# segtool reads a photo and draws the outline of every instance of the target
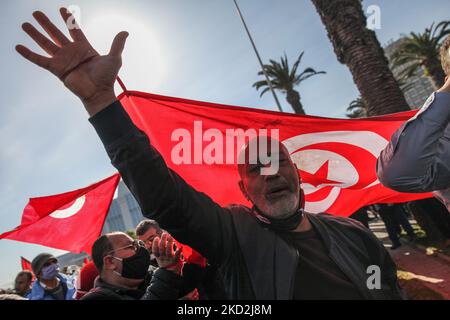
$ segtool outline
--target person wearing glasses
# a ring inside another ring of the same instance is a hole
[[[160,267],[153,272],[149,272],[150,260],[150,255],[143,241],[133,239],[128,235],[122,232],[115,232],[103,235],[94,242],[92,249],[92,255],[93,261],[99,273],[99,277],[96,281],[95,287],[80,300],[173,300],[179,298],[179,289],[182,282],[181,273],[182,265],[180,257],[181,249],[174,249],[174,239],[166,233],[154,239],[152,243],[152,251]]]
[[[221,277],[217,269],[217,267],[206,262],[206,266],[195,261],[194,261],[184,259],[183,272],[183,284],[180,290],[181,300],[222,300],[226,299]],[[149,252],[151,257],[151,264],[150,269],[158,267],[156,258],[152,252],[152,248],[154,239],[161,236],[165,231],[159,225],[157,221],[150,219],[144,219],[136,226],[135,231],[136,236],[138,239],[143,241],[145,246]],[[202,258],[198,252],[196,256]]]

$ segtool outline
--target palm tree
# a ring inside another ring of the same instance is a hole
[[[399,87],[389,67],[387,59],[374,31],[370,30],[366,27],[366,18],[362,9],[361,0],[312,0],[318,12],[325,27],[339,62],[348,66],[359,91],[367,104],[369,116],[392,113],[410,110],[403,93]]]
[[[367,109],[367,105],[362,97],[361,96],[356,99],[350,102],[349,106],[347,107],[347,111],[348,113],[346,115],[347,117],[352,119],[357,118],[367,117],[368,110]]]
[[[423,69],[425,75],[431,79],[435,88],[439,88],[445,83],[445,74],[441,66],[439,50],[442,41],[450,32],[450,21],[442,21],[434,27],[434,23],[422,33],[417,33],[411,32],[409,36],[405,37],[399,46],[392,55],[392,65],[394,69],[404,69],[399,72],[401,79],[406,79],[417,74],[419,68]]]
[[[362,7],[361,0],[311,0],[315,6],[327,31],[330,40],[334,48],[335,53],[339,62],[347,65],[362,97],[367,105],[367,115],[369,116],[393,113],[410,110],[403,93],[392,72],[389,67],[388,61],[374,31],[368,29],[365,16]],[[434,226],[440,224],[439,219],[434,219],[425,213],[428,210],[434,210],[420,201],[412,202],[425,210],[414,209],[413,213],[420,221],[427,221]],[[422,224],[423,229],[430,235],[435,233],[436,228],[427,228]]]
[[[297,70],[303,56],[304,52],[301,53],[290,70],[288,60],[285,54],[281,59],[281,63],[270,59],[270,64],[266,64],[263,66],[271,82],[273,88],[282,91],[286,96],[286,100],[292,107],[296,114],[304,115],[305,112],[300,101],[300,95],[298,91],[294,90],[294,87],[298,85],[305,80],[313,76],[320,74],[324,74],[327,72],[321,71],[317,72],[312,68],[307,68],[299,74],[297,74]],[[265,93],[270,90],[267,80],[260,80],[252,85],[258,90],[263,87],[265,87],[262,91],[260,95],[261,96]],[[264,75],[264,71],[259,71],[257,75]]]

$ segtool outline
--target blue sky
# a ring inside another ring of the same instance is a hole
[[[123,29],[131,32],[124,54],[124,63],[120,74],[129,89],[179,97],[266,109],[277,110],[270,93],[261,98],[251,85],[257,80],[259,66],[231,0],[211,0],[57,1],[50,0],[40,1],[16,0],[2,3],[0,25],[1,29],[0,90],[0,178],[0,232],[10,230],[19,224],[22,211],[29,198],[59,193],[82,187],[99,180],[114,172],[80,102],[55,77],[22,59],[14,50],[16,44],[24,44],[34,49],[38,49],[20,28],[24,21],[34,22],[31,13],[35,10],[43,10],[63,28],[58,12],[60,6],[77,5],[80,9],[81,24],[92,43],[100,52],[106,53],[115,34]],[[240,0],[239,3],[263,59],[278,58],[285,52],[292,62],[303,49],[305,53],[301,68],[310,67],[328,72],[308,80],[299,87],[305,109],[308,114],[344,118],[346,105],[359,95],[347,67],[338,63],[321,21],[310,0]],[[434,21],[449,19],[450,4],[448,0],[375,0],[363,2],[364,8],[377,4],[381,10],[381,29],[375,31],[382,45],[411,31],[422,31]],[[30,260],[41,251],[62,252],[52,249],[2,239],[0,243],[0,287],[12,281],[20,267],[18,258],[22,255]],[[278,94],[284,110],[292,112],[283,96]]]

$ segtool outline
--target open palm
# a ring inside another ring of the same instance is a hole
[[[109,54],[103,56],[98,54],[88,41],[82,31],[76,25],[72,16],[65,8],[61,8],[60,13],[67,26],[69,21],[73,27],[68,28],[73,41],[69,40],[48,18],[44,13],[38,11],[33,13],[34,17],[47,33],[50,36],[51,40],[38,31],[31,23],[24,23],[22,26],[23,30],[44,50],[51,56],[49,57],[43,56],[31,51],[22,45],[18,45],[16,49],[23,57],[56,75],[65,85],[70,90],[84,102],[92,101],[98,96],[105,93],[113,94],[113,86],[119,70],[121,66],[121,56],[128,33],[124,32],[119,33],[115,38],[112,44]]]

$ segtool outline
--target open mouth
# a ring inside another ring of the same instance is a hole
[[[276,199],[284,196],[290,192],[290,189],[285,185],[278,185],[280,186],[276,186],[269,188],[268,192],[266,192],[266,198],[270,200]]]

